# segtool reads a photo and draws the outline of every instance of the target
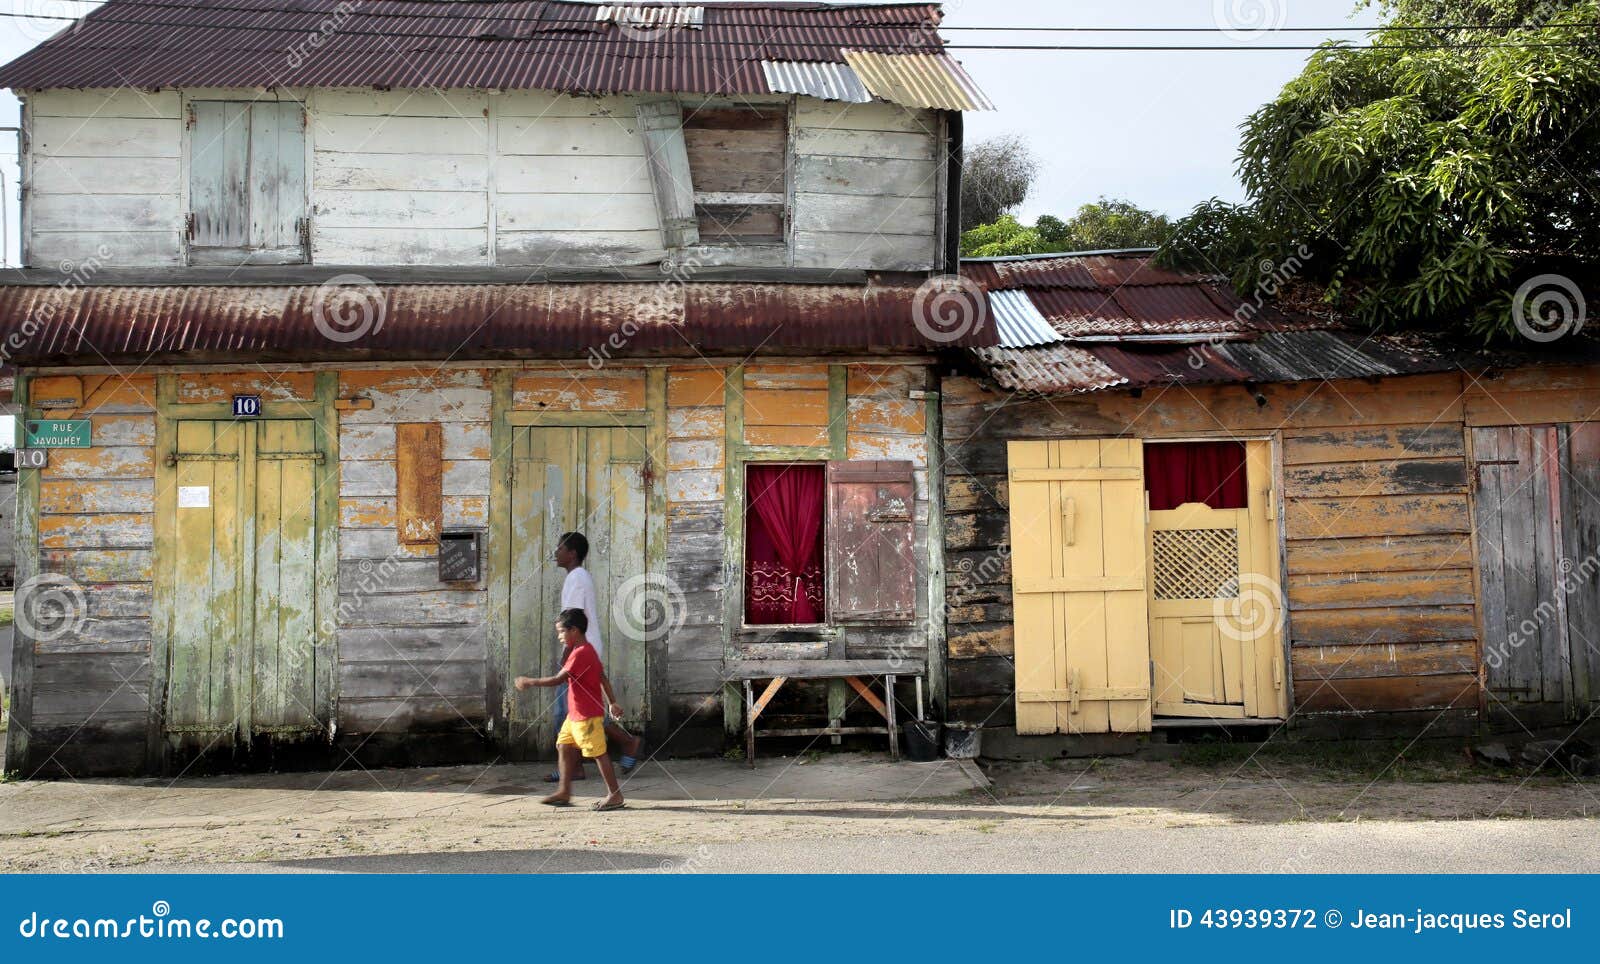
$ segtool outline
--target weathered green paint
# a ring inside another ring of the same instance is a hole
[[[666,558],[668,496],[665,481],[668,464],[667,444],[668,424],[668,371],[662,367],[653,367],[646,372],[646,403],[650,418],[648,433],[649,456],[645,472],[648,505],[646,527],[646,565],[650,573],[665,574]],[[652,745],[660,747],[670,736],[669,641],[664,633],[648,641],[640,652],[645,664],[637,670],[646,682],[648,713],[646,730]],[[669,600],[669,605],[682,606],[682,600]]]
[[[75,419],[67,420],[26,418],[21,421],[24,428],[22,446],[29,448],[62,448],[67,449],[91,447],[92,424],[89,419]]]
[[[647,432],[631,427],[577,427],[537,426],[512,428],[508,618],[508,675],[544,675],[555,670],[559,652],[553,626],[565,574],[552,560],[561,533],[580,530],[590,539],[590,553],[585,564],[596,584],[605,663],[626,722],[639,723],[649,720],[647,647],[638,629],[618,619],[619,603],[641,589],[634,580],[646,574],[649,504],[644,480],[649,450]],[[547,749],[553,742],[550,690],[509,691],[513,738],[532,740],[534,750]]]
[[[493,373],[492,394],[490,503],[491,512],[486,551],[490,616],[486,632],[487,659],[486,678],[486,705],[488,709],[490,734],[503,734],[502,744],[514,759],[523,758],[526,727],[513,727],[510,722],[511,705],[516,695],[509,682],[517,674],[509,667],[510,583],[512,549],[511,526],[511,471],[514,430],[508,419],[513,403],[515,370],[503,369]]]
[[[10,680],[11,691],[7,733],[6,772],[10,775],[25,776],[27,771],[32,714],[35,643],[28,635],[24,623],[17,622],[15,632]],[[14,582],[17,587],[24,585],[39,573],[38,524],[39,472],[20,473],[16,494]],[[28,413],[29,377],[20,373],[16,376],[14,394],[18,414],[25,417]]]
[[[338,391],[338,373],[318,373],[315,402],[267,403],[260,419],[233,420],[230,404],[179,405],[176,375],[157,379],[157,504],[153,633],[151,750],[158,753],[166,737],[181,741],[187,733],[219,747],[264,734],[309,734],[329,729],[335,717],[336,661],[338,442],[333,403]],[[186,487],[205,487],[209,505],[179,508],[179,492]]]
[[[925,418],[929,457],[927,466],[928,512],[926,560],[929,567],[927,583],[927,665],[930,719],[944,720],[947,694],[947,625],[946,576],[944,546],[944,513],[945,499],[943,465],[944,453],[943,449],[939,383],[937,373],[929,368],[926,380]]]
[[[504,415],[506,423],[511,426],[596,427],[602,428],[621,427],[632,427],[649,428],[654,422],[652,412],[554,412],[510,411]],[[656,370],[664,377],[664,370]]]

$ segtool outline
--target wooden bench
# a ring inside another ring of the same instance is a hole
[[[739,661],[731,664],[730,678],[741,681],[745,700],[745,734],[747,763],[754,767],[756,737],[803,737],[861,735],[887,735],[891,760],[899,760],[899,737],[894,690],[898,676],[913,676],[916,686],[916,720],[924,719],[923,694],[924,669],[918,664],[888,660],[790,660],[786,661]],[[830,720],[827,727],[757,730],[757,720],[789,680],[843,680],[885,720],[885,726],[844,727],[841,720]],[[883,679],[884,697],[880,699],[865,681],[878,677]],[[753,684],[760,679],[769,681],[758,697]]]

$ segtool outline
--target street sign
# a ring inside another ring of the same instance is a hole
[[[259,395],[234,395],[232,399],[233,407],[233,414],[235,418],[258,417],[261,412],[261,399]]]
[[[89,448],[91,444],[91,421],[87,419],[64,420],[39,419],[24,422],[24,448]]]
[[[16,449],[14,455],[14,466],[18,469],[44,469],[48,462],[48,451],[43,449]]]

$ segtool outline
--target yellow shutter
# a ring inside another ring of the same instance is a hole
[[[1142,444],[1135,439],[1009,442],[1010,496],[1018,732],[1022,734],[1142,732],[1151,730],[1145,516]]]

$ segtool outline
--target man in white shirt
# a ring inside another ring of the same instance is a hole
[[[587,639],[603,663],[604,653],[596,590],[593,578],[583,565],[589,551],[588,541],[582,533],[570,532],[561,536],[554,555],[554,562],[567,572],[561,592],[560,610],[581,609],[588,619]],[[619,761],[619,770],[624,776],[638,766],[637,758],[643,747],[643,738],[632,736],[608,716],[605,725],[607,740],[625,749]],[[555,724],[558,728],[565,719],[566,694],[564,685],[556,693]],[[546,778],[546,782],[560,782],[558,773]],[[578,779],[584,778],[580,769]]]

